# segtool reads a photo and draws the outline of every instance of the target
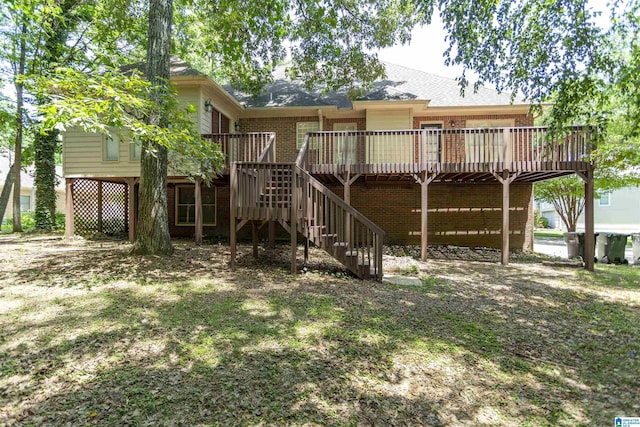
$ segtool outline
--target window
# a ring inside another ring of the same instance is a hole
[[[26,212],[31,210],[31,196],[29,195],[21,195],[20,198],[20,208],[21,212]]]
[[[421,143],[423,147],[423,150],[421,154],[426,162],[440,162],[441,158],[441,137],[442,133],[437,131],[441,131],[443,127],[442,123],[421,123],[420,128],[426,131],[421,133]]]
[[[296,147],[298,150],[302,147],[306,133],[311,132],[315,132],[319,131],[319,124],[316,120],[312,122],[296,122]]]
[[[176,225],[182,226],[195,225],[195,186],[178,186],[176,189]],[[201,186],[203,225],[208,226],[216,226],[216,187],[211,187]]]
[[[610,192],[599,193],[599,206],[610,206],[611,202],[610,197]]]
[[[135,138],[130,144],[130,160],[134,161],[136,160],[140,160],[141,158],[141,141],[137,138]]]
[[[109,134],[111,135],[103,137],[103,161],[119,161],[119,149],[120,139],[118,135],[114,133]]]
[[[503,160],[504,138],[502,131],[490,129],[494,128],[511,127],[515,125],[513,119],[500,119],[498,120],[466,120],[466,128],[476,128],[478,130],[465,134],[465,155],[467,163],[500,162]]]
[[[334,139],[334,147],[335,153],[334,155],[335,163],[340,164],[354,164],[356,161],[356,152],[357,140],[356,136],[337,135]],[[334,131],[357,131],[357,123],[334,123],[333,127]]]

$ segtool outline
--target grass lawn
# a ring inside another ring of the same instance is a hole
[[[640,268],[598,265],[595,274],[532,263],[514,263],[505,267],[492,263],[434,260],[419,264],[422,286],[400,286],[354,279],[313,249],[307,273],[288,275],[288,246],[252,259],[250,247],[241,246],[237,271],[228,270],[228,246],[177,243],[174,257],[128,256],[128,243],[75,240],[66,244],[58,237],[1,235],[0,248],[0,425],[189,425],[313,425],[612,426],[615,415],[640,416]]]
[[[556,238],[563,238],[564,232],[559,230],[553,229],[538,229],[534,230],[534,237]]]

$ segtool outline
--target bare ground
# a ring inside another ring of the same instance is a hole
[[[640,269],[599,265],[596,274],[526,262],[504,266],[486,262],[433,260],[404,271],[421,276],[423,286],[405,287],[354,279],[320,252],[312,251],[310,264],[297,276],[288,275],[288,246],[264,252],[254,261],[249,247],[242,246],[237,271],[228,269],[229,249],[226,245],[197,246],[178,241],[173,257],[128,256],[129,245],[121,242],[66,241],[54,236],[0,236],[0,425],[432,425],[436,426],[517,425],[611,425],[615,416],[640,416]],[[388,257],[387,267],[392,269],[394,260]]]

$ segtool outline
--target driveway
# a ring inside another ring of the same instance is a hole
[[[562,238],[542,237],[535,237],[534,242],[534,251],[543,254],[565,258],[567,257],[567,247]],[[631,264],[633,261],[632,248],[627,246],[625,252],[625,257]]]

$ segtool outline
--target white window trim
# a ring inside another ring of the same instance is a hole
[[[296,150],[300,150],[304,141],[304,136],[309,132],[316,132],[320,130],[320,126],[318,121],[301,121],[296,123]],[[300,128],[310,127],[312,129],[302,129]]]
[[[142,143],[139,139],[135,138],[129,142],[130,147],[129,148],[129,160],[132,162],[139,162],[141,159],[141,147]],[[136,158],[134,155],[134,150],[136,145],[140,145],[140,156]]]
[[[609,192],[604,192],[599,195],[598,201],[598,205],[602,207],[607,207],[611,206],[611,192],[607,191]],[[603,195],[607,195],[607,203],[603,203],[602,200],[602,196],[605,196]]]
[[[177,185],[175,188],[175,225],[180,227],[184,226],[188,227],[195,226],[195,201],[193,205],[194,209],[194,221],[189,223],[179,223],[179,206],[181,205],[179,202],[179,193],[180,189],[190,189],[195,192],[195,185]],[[203,226],[216,226],[217,222],[217,189],[214,185],[210,187],[207,187],[214,191],[214,199],[215,203],[213,205],[214,209],[213,210],[214,214],[213,223],[207,223],[203,217]],[[212,204],[205,204],[210,206]],[[205,205],[203,203],[203,208]]]
[[[420,121],[419,124],[418,129],[422,129],[422,125],[440,125],[442,130],[443,128],[444,130],[444,121]]]

